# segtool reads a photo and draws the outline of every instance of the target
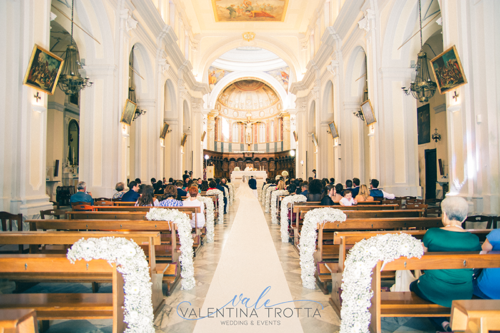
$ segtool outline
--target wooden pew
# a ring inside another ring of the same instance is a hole
[[[500,268],[500,254],[488,254],[482,255],[475,253],[471,254],[433,253],[428,253],[420,258],[410,258],[403,257],[391,262],[386,263],[382,269],[383,262],[379,261],[373,270],[372,279],[372,289],[374,293],[371,302],[370,311],[371,315],[370,332],[381,332],[381,317],[449,317],[452,309],[428,302],[420,298],[412,292],[381,292],[381,275],[383,271],[410,270],[456,269],[471,268]]]
[[[113,294],[89,294],[85,293],[77,294],[46,294],[42,293],[32,294],[0,294],[0,309],[32,309],[36,311],[37,319],[42,321],[57,320],[106,319],[113,319],[113,333],[123,332],[126,327],[124,320],[124,298],[123,287],[124,283],[122,275],[117,270],[115,264],[110,265],[106,260],[93,260],[89,262],[80,260],[73,264],[63,255],[20,254],[22,255],[0,255],[0,274],[10,274],[14,275],[30,273],[36,275],[42,275],[50,273],[58,273],[64,275],[69,275],[73,274],[82,276],[96,274],[106,274],[111,276]]]
[[[0,311],[0,332],[5,333],[38,333],[38,325],[37,320],[36,313],[34,309],[5,309]]]
[[[43,230],[52,229],[75,230],[123,231],[153,231],[161,233],[161,245],[155,245],[155,252],[157,272],[163,272],[163,282],[167,287],[166,293],[168,297],[180,280],[180,273],[179,250],[180,246],[177,241],[176,224],[170,221],[127,220],[55,220],[27,220],[30,224],[30,229],[35,231],[39,229]],[[150,253],[146,245],[140,245],[146,253]]]
[[[332,282],[332,278],[334,275],[339,278],[335,280],[334,284],[332,287],[332,292],[336,292],[341,284],[341,275],[344,268],[344,264],[348,250],[358,242],[381,234],[392,234],[407,233],[418,239],[423,239],[424,236],[427,230],[400,230],[398,231],[336,231],[334,234],[334,245],[338,247],[338,262],[326,262],[316,261],[317,268],[316,277],[318,285],[324,293],[328,291]],[[483,242],[490,230],[474,229],[466,230],[478,236],[481,242]],[[394,277],[389,271],[383,277]],[[329,302],[333,302],[332,298]]]
[[[456,300],[452,302],[451,318],[450,323],[453,330],[456,331],[476,332],[487,333],[490,331],[500,331],[500,300],[486,299],[474,299],[472,300]]]
[[[149,271],[153,285],[153,290],[152,297],[154,312],[157,313],[162,308],[164,303],[161,283],[165,267],[157,265],[156,260],[155,245],[161,244],[161,237],[159,231],[142,232],[79,232],[57,231],[31,231],[29,232],[22,232],[0,233],[0,244],[13,245],[30,245],[30,254],[63,254],[67,253],[67,247],[62,245],[71,245],[81,239],[108,237],[117,237],[132,240],[142,247],[146,248],[145,253],[149,261]],[[16,284],[26,282],[92,282],[94,292],[96,288],[95,283],[102,282],[109,282],[112,276],[108,274],[88,274],[84,276],[71,274],[67,275],[59,273],[52,273],[48,272],[42,275],[34,274],[28,272],[24,274],[0,273],[0,278],[3,278],[15,281]],[[39,249],[41,244],[44,245],[43,249]]]

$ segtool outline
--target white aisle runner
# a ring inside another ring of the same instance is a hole
[[[242,183],[237,192],[237,197],[240,201],[238,210],[228,239],[224,247],[223,252],[201,310],[195,309],[198,317],[205,317],[209,313],[215,313],[209,318],[205,318],[197,321],[194,332],[281,332],[294,333],[303,331],[295,308],[300,308],[300,304],[295,305],[290,291],[268,228],[261,206],[246,183]],[[267,305],[283,304],[267,308],[264,305],[267,300]],[[268,292],[261,296],[269,286]],[[195,319],[187,315],[186,318]],[[227,304],[224,309],[219,309]]]

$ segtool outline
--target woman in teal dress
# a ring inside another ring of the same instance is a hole
[[[466,200],[460,197],[449,197],[442,201],[441,206],[443,213],[442,220],[444,227],[429,229],[426,233],[423,240],[425,252],[446,252],[481,251],[481,245],[477,236],[465,231],[461,226],[467,217],[468,205]],[[466,299],[471,299],[473,294],[473,269],[461,269],[451,270],[447,270],[428,270],[417,280],[410,285],[410,290],[419,296],[419,297],[442,306],[451,307],[453,300]],[[451,331],[449,327],[449,323],[446,318],[430,318],[446,331]]]

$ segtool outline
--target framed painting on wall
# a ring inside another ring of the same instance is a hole
[[[181,141],[181,145],[183,148],[185,144],[187,139],[187,135],[188,134],[184,133],[182,138]]]
[[[376,123],[376,119],[374,113],[373,108],[369,99],[362,104],[361,105],[361,110],[363,114],[365,121],[366,125],[369,126],[374,123]]]
[[[160,137],[161,139],[165,139],[166,135],[168,132],[169,124],[166,122],[164,122],[161,132]]]
[[[422,106],[417,109],[417,116],[418,138],[418,144],[425,144],[431,142],[430,121],[430,108],[429,104],[425,104],[427,105]]]
[[[128,125],[131,126],[137,105],[137,104],[132,101],[128,99],[127,98],[124,108],[120,122]]]
[[[467,82],[459,56],[455,46],[452,46],[431,60],[432,69],[436,78],[436,81],[440,94],[443,94],[458,87],[467,83]]]
[[[298,136],[296,132],[297,131],[293,131],[293,135],[296,142],[298,142]]]
[[[339,136],[337,128],[333,120],[329,125],[331,134],[334,140],[335,139],[339,137]]]
[[[312,139],[315,146],[316,147],[318,147],[318,142],[315,134],[313,132],[312,137]]]
[[[24,80],[23,84],[34,88],[50,95],[53,95],[57,86],[57,83],[63,67],[64,60],[54,54],[35,44]]]

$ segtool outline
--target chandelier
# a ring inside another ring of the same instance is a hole
[[[89,81],[88,77],[83,78],[81,74],[86,72],[82,69],[80,69],[81,65],[77,48],[74,44],[73,36],[74,4],[74,0],[72,2],[71,27],[71,44],[67,47],[66,52],[65,58],[62,70],[58,83],[58,87],[67,95],[71,96],[76,94],[82,89],[86,87],[91,87],[93,83]]]
[[[408,95],[411,93],[413,97],[423,104],[429,101],[429,99],[433,97],[436,91],[437,87],[436,83],[432,81],[430,75],[428,65],[427,57],[426,52],[420,51],[418,54],[418,59],[416,67],[416,71],[415,80],[412,80],[409,90],[407,87],[402,87],[403,91]],[[422,51],[423,46],[422,41],[422,29],[421,6],[421,0],[419,0],[419,11],[420,33],[420,39],[421,49]]]

